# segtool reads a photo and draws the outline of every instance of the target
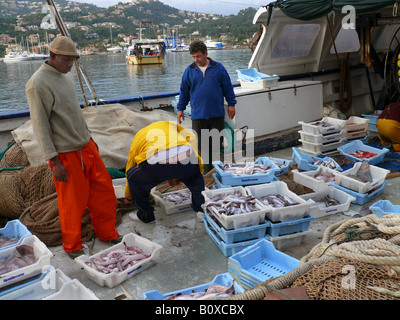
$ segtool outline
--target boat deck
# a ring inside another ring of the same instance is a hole
[[[166,215],[161,208],[156,207],[156,224],[147,224],[132,221],[127,213],[122,214],[122,223],[118,228],[119,234],[124,235],[131,232],[136,233],[162,246],[159,263],[133,276],[122,283],[112,288],[100,286],[87,277],[85,273],[77,263],[68,257],[61,246],[50,248],[54,255],[50,263],[55,267],[61,269],[68,277],[78,279],[82,284],[91,290],[101,300],[125,299],[130,300],[142,300],[144,292],[155,290],[166,293],[207,283],[213,280],[216,275],[228,272],[228,259],[216,245],[207,233],[203,223],[198,221],[193,211],[189,211],[171,215]],[[351,216],[341,213],[322,218],[317,218],[311,221],[308,233],[301,245],[283,250],[282,251],[295,258],[299,259],[307,254],[316,244],[320,242],[325,229],[335,222],[351,218]],[[399,203],[400,187],[399,178],[391,178],[388,182],[382,194],[365,205],[370,205],[381,198],[390,200],[395,204]],[[87,255],[91,246],[91,253],[95,254],[111,245],[96,239],[93,245],[89,242],[84,250]],[[266,155],[281,158],[291,159],[292,148],[288,148],[269,153]],[[351,204],[349,213],[359,212],[361,205]]]

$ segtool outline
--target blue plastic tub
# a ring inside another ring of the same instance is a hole
[[[362,114],[362,117],[366,119],[368,119],[370,120],[369,124],[376,124],[379,118],[379,116],[382,112],[382,110],[377,110],[372,114]]]
[[[235,176],[229,172],[225,172],[218,166],[224,164],[220,161],[214,161],[213,165],[217,173],[220,178],[219,181],[224,185],[237,186],[252,185],[257,184],[268,183],[275,179],[275,172],[279,171],[279,169],[271,160],[267,159],[263,161],[263,165],[270,165],[271,167],[268,173],[264,174],[259,174],[245,175]],[[256,162],[247,162],[247,164],[251,164]]]
[[[233,243],[226,243],[222,240],[219,237],[210,227],[205,217],[203,217],[203,220],[206,231],[211,238],[224,255],[228,257],[234,254],[239,252],[249,246],[254,244],[255,243],[261,239],[255,239],[249,240]],[[264,238],[269,238],[268,235],[265,235]]]
[[[276,250],[272,242],[267,240],[263,239],[232,256],[228,259],[228,263],[233,267],[234,267],[238,270],[240,275],[255,282],[260,283],[272,278],[276,278],[285,274],[299,266],[299,260],[296,259],[280,251]]]
[[[252,82],[256,82],[261,79],[267,79],[274,78],[278,78],[277,74],[272,76],[258,72],[255,68],[250,68],[248,69],[240,69],[236,70],[238,74],[238,79],[247,81]]]
[[[319,166],[311,164],[317,160],[328,161],[332,160],[335,165],[335,170],[340,171],[342,171],[342,169],[338,163],[333,159],[329,157],[321,157],[313,156],[306,154],[302,152],[297,148],[296,147],[292,147],[292,159],[296,162],[298,167],[300,170],[309,171],[313,171],[318,169],[318,167]]]
[[[374,214],[378,216],[379,217],[381,217],[387,214],[400,214],[400,205],[394,205],[388,200],[379,200],[369,207],[370,210],[374,212]]]
[[[357,162],[364,161],[368,161],[370,165],[375,165],[381,162],[383,159],[386,153],[389,152],[389,149],[385,148],[380,149],[369,146],[365,144],[359,140],[355,140],[337,148],[340,153],[346,156],[347,159]],[[377,155],[368,159],[366,158],[358,158],[354,156],[350,155],[353,153],[357,151],[357,150],[368,151],[366,152],[376,153]]]
[[[190,294],[194,292],[203,292],[207,290],[211,285],[217,285],[230,286],[234,280],[232,276],[228,272],[221,274],[217,275],[211,282],[204,284],[184,289],[178,290],[164,294],[163,294],[157,290],[154,290],[143,293],[143,298],[150,300],[160,300],[171,295],[178,294]],[[234,282],[235,295],[236,294],[244,292],[244,289],[236,282]]]
[[[27,228],[24,224],[22,224],[17,218],[16,220],[12,220],[8,222],[4,228],[0,229],[0,237],[20,238],[18,242],[12,245],[0,248],[0,251],[20,244],[24,238],[32,235],[32,234]]]
[[[279,176],[287,172],[288,172],[289,167],[294,161],[292,160],[277,158],[272,157],[272,159],[273,163],[274,161],[278,163],[281,166],[278,166],[279,169],[280,170],[275,172],[275,176]],[[271,161],[271,159],[268,158],[270,157],[259,157],[256,161],[256,163],[261,163],[265,164],[264,160],[267,159],[265,160]]]
[[[276,237],[295,233],[307,231],[309,228],[310,223],[314,218],[313,216],[309,215],[308,215],[303,218],[282,222],[276,222],[278,223],[267,221],[271,223],[269,225],[267,228],[267,234],[268,234],[272,237]]]
[[[375,190],[370,190],[373,192],[362,194],[357,192],[346,188],[336,184],[337,183],[332,183],[331,186],[339,189],[347,193],[356,198],[356,200],[351,202],[356,204],[363,205],[373,199],[379,195],[383,193],[385,185],[387,184],[387,181],[383,181],[385,182],[379,187]]]
[[[227,244],[231,243],[235,243],[250,240],[263,238],[265,237],[267,228],[271,223],[265,220],[264,223],[257,225],[241,228],[231,230],[227,230],[223,227],[218,225],[207,213],[205,217],[207,224],[210,229],[214,230],[218,237],[222,240]]]

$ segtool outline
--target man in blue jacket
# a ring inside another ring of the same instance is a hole
[[[222,64],[209,58],[206,45],[201,41],[195,41],[190,44],[189,50],[194,62],[186,68],[182,77],[179,101],[177,107],[177,120],[180,125],[184,118],[184,111],[190,101],[191,109],[192,129],[196,132],[198,141],[198,150],[201,154],[204,164],[204,172],[206,173],[212,169],[212,161],[219,160],[219,153],[213,156],[212,151],[212,141],[210,137],[210,130],[217,129],[219,133],[217,139],[222,140],[220,132],[224,129],[224,118],[225,114],[224,103],[224,99],[226,99],[228,106],[227,110],[229,118],[233,119],[235,115],[235,108],[236,100],[232,84],[228,73]],[[207,144],[204,140],[207,136],[209,146],[201,144]],[[221,144],[220,140],[218,149],[220,152]],[[203,130],[203,140],[202,137],[202,129]]]

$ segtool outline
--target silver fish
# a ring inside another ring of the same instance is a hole
[[[234,215],[243,214],[251,212],[258,211],[259,209],[256,205],[255,197],[250,195],[246,196],[243,195],[238,191],[233,194],[219,194],[205,201],[204,208],[210,207],[214,207],[214,208],[219,214]]]
[[[272,168],[270,165],[265,165],[261,163],[260,164],[250,163],[247,164],[243,163],[239,163],[237,164],[228,164],[218,165],[221,169],[222,171],[231,173],[232,175],[237,176],[246,175],[265,174],[269,172]]]
[[[182,189],[184,190],[179,190],[171,193],[162,195],[162,197],[163,201],[172,203],[177,204],[179,204],[192,201],[191,200],[191,193],[189,189]]]
[[[218,284],[212,285],[204,292],[193,291],[192,293],[186,294],[177,293],[163,298],[163,300],[222,300],[227,298],[235,293],[234,286],[234,280],[230,286],[216,285]]]

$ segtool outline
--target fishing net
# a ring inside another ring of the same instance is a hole
[[[315,246],[309,253],[300,260],[300,266],[280,277],[268,280],[245,292],[234,296],[230,299],[245,300],[256,297],[258,301],[264,299],[267,292],[274,291],[279,292],[284,289],[299,287],[305,288],[309,299],[322,300],[385,300],[400,299],[400,216],[396,214],[389,214],[380,218],[374,215],[337,222],[325,230],[322,241]]]

